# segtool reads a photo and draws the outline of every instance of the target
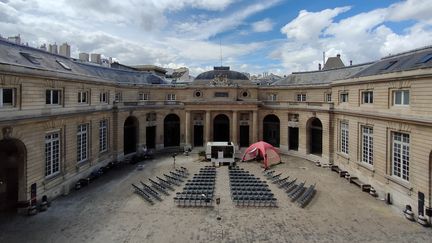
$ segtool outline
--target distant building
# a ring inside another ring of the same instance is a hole
[[[176,69],[166,68],[167,73],[166,74],[166,79],[171,81],[172,82],[180,83],[185,82],[189,82],[193,81],[194,78],[190,75],[189,70],[189,69],[185,67],[181,67]]]
[[[41,45],[39,49],[46,51],[47,51],[47,47],[45,43]]]
[[[56,43],[52,44],[49,44],[48,49],[49,52],[54,54],[58,54],[58,47]]]
[[[20,45],[21,43],[21,38],[19,33],[17,36],[12,36],[7,38],[7,40],[16,44]]]
[[[66,42],[67,43],[63,43],[60,47],[59,50],[59,54],[67,57],[70,57],[70,45]]]
[[[90,53],[90,62],[99,64],[103,63],[101,61],[101,54],[92,53],[91,55]]]
[[[87,53],[79,53],[79,60],[87,62],[89,62],[89,54]]]

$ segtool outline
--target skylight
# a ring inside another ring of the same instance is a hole
[[[428,53],[430,54],[427,54],[420,59],[417,63],[421,64],[422,63],[426,63],[430,61],[431,59],[432,61],[432,53]]]
[[[382,70],[386,70],[393,66],[393,65],[397,63],[397,61],[390,61],[387,65],[382,68]]]
[[[61,61],[57,60],[56,61],[57,63],[65,69],[70,71],[71,69],[68,65]]]
[[[32,54],[24,52],[21,52],[19,53],[29,61],[34,64],[40,64],[39,60],[37,59],[41,59],[41,58],[33,56]]]

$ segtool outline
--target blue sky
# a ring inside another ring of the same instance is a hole
[[[229,65],[233,69],[254,74],[270,72],[282,75],[296,71],[315,70],[322,61],[322,52],[325,51],[327,56],[334,56],[339,53],[346,64],[351,60],[354,64],[376,60],[384,56],[432,44],[432,0],[411,0],[401,1],[379,0],[333,0],[329,1],[307,0],[268,0],[264,1],[250,0],[102,0],[0,0],[0,35],[7,36],[21,34],[22,38],[32,46],[39,46],[44,43],[60,43],[67,42],[72,45],[72,55],[76,57],[79,52],[94,52],[113,57],[125,64],[154,64],[166,67],[189,67],[194,75],[220,64],[220,42],[222,49],[224,65]]]

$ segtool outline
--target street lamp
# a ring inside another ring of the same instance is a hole
[[[177,153],[175,153],[171,156],[173,157],[173,166],[175,170],[175,165]]]

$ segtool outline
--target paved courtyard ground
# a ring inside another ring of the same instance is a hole
[[[55,200],[49,210],[32,217],[20,216],[12,216],[0,219],[0,242],[226,242],[432,242],[432,229],[422,227],[403,218],[401,212],[388,206],[383,202],[373,198],[339,177],[328,169],[320,168],[305,160],[293,157],[283,157],[284,163],[274,168],[279,172],[307,181],[307,184],[317,183],[318,193],[309,205],[304,209],[289,201],[287,195],[280,189],[268,182],[278,201],[278,208],[241,208],[235,207],[230,197],[227,167],[217,168],[216,194],[221,198],[220,208],[177,208],[173,201],[174,193],[152,206],[131,191],[131,183],[138,183],[168,172],[173,166],[171,157],[162,157],[151,161],[145,161],[143,171],[137,171],[135,165],[129,165],[118,171],[111,171],[86,188]],[[200,162],[197,155],[177,157],[177,165],[187,167],[192,174],[208,163]],[[258,163],[243,163],[239,165],[263,179],[262,169]],[[177,191],[181,191],[183,187],[177,187]],[[217,221],[217,216],[221,216],[221,220]]]

